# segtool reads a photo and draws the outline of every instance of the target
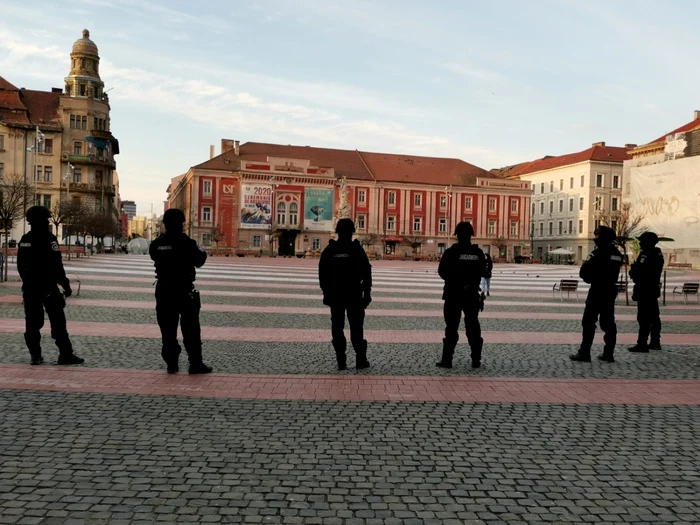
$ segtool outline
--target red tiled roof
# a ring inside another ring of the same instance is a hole
[[[18,89],[0,76],[0,121],[10,124],[25,125],[37,125],[41,127],[48,127],[61,128],[61,124],[59,111],[60,97],[59,93],[20,89]]]
[[[693,130],[700,127],[700,118],[698,118],[672,131],[668,132],[659,138],[644,145],[646,146],[660,142],[665,142],[666,136],[671,134],[680,133]]]
[[[229,164],[241,160],[266,162],[269,157],[277,157],[309,160],[312,166],[334,168],[337,177],[345,176],[349,179],[358,180],[392,182],[411,182],[444,185],[474,185],[477,176],[495,178],[486,171],[463,161],[456,159],[411,156],[303,146],[282,145],[250,142],[240,145],[240,155],[236,157],[233,149],[194,167],[200,169],[215,169],[228,170],[235,169]]]
[[[4,90],[13,91],[17,91],[18,89],[17,87],[13,85],[0,75],[0,91]]]
[[[572,165],[587,161],[591,161],[621,163],[631,158],[626,148],[622,147],[616,147],[595,145],[585,151],[558,156],[546,156],[528,163],[524,163],[521,167],[508,174],[509,178],[519,177],[526,174],[542,171],[565,166]]]

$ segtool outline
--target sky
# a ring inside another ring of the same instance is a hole
[[[211,143],[219,154],[221,138],[253,141],[461,158],[486,170],[536,158],[584,150],[600,140],[612,145],[647,142],[693,119],[693,110],[700,109],[696,57],[700,44],[700,2],[693,0],[615,0],[432,0],[210,0],[203,2],[172,0],[74,0],[67,2],[0,0],[0,75],[19,87],[44,90],[64,86],[72,44],[86,27],[101,53],[100,74],[110,95],[112,132],[119,139],[121,152],[116,158],[123,200],[136,200],[138,214],[160,213],[169,179],[208,159]]]

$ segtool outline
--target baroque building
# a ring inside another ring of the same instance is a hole
[[[118,178],[114,156],[119,153],[119,143],[111,132],[109,100],[99,73],[99,52],[88,30],[83,30],[82,37],[74,43],[70,55],[70,69],[65,81],[65,89],[53,88],[49,91],[40,91],[18,88],[0,76],[0,187],[4,178],[20,176],[33,185],[35,203],[53,210],[62,202],[73,202],[94,211],[117,216],[120,207]],[[23,221],[12,228],[12,239],[18,239],[27,226]],[[61,237],[63,232],[55,232]]]

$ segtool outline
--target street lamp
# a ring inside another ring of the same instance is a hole
[[[271,193],[270,226],[269,244],[270,246],[270,256],[272,256],[274,252],[273,237],[273,232],[275,228],[277,209],[275,199],[275,190],[279,185],[277,182],[277,177],[272,175],[269,179],[269,183],[271,184]]]
[[[449,242],[450,220],[449,222],[450,214],[450,204],[452,196],[452,185],[444,187],[445,201],[445,209],[446,213],[445,220],[445,232],[446,236],[445,249],[447,249]]]

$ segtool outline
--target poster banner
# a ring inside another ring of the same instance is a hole
[[[633,206],[633,212],[644,216],[641,226],[647,228],[661,236],[673,238],[674,242],[668,244],[671,249],[696,249],[700,247],[700,157],[696,156],[647,166],[631,168],[630,181],[630,201]]]
[[[242,186],[241,218],[240,223],[240,228],[269,228],[271,224],[272,196],[272,187],[263,185],[253,185],[247,184]]]
[[[310,189],[306,188],[304,196],[304,227],[311,231],[331,231],[333,227],[333,210],[334,190],[330,189]]]
[[[238,219],[239,215],[238,211],[239,205],[238,201],[239,189],[240,184],[238,179],[224,178],[219,181],[219,209],[217,225],[221,228],[223,235],[223,240],[219,244],[223,246],[233,248],[237,246],[238,236]]]

